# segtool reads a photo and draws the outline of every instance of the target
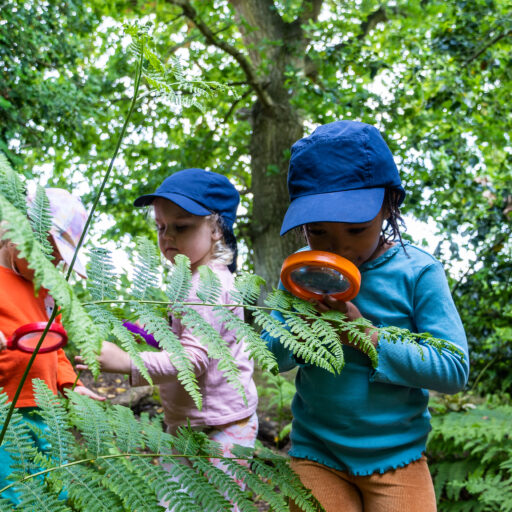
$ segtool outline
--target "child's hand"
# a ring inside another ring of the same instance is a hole
[[[311,301],[319,312],[325,312],[329,310],[333,310],[338,311],[342,313],[346,316],[347,320],[351,321],[362,317],[362,315],[357,307],[351,302],[346,302],[335,299],[329,296],[325,295],[321,301],[315,300]]]
[[[7,340],[5,336],[1,330],[0,332],[0,352],[7,348]]]
[[[123,350],[113,343],[104,340],[102,347],[101,353],[97,360],[100,364],[100,369],[105,372],[129,374],[131,373],[131,360],[129,355]],[[86,370],[90,368],[84,363],[82,356],[75,356],[76,368],[78,370]]]
[[[106,398],[102,396],[95,393],[95,392],[84,386],[76,386],[74,390],[77,393],[81,395],[86,396],[94,400],[100,401],[104,401],[107,399]]]

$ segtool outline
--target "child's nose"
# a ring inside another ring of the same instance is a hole
[[[166,239],[172,239],[175,235],[175,230],[170,226],[166,226],[161,232],[161,236]]]

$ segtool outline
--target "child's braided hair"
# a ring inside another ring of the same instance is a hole
[[[399,206],[400,200],[400,194],[397,190],[386,188],[383,204],[384,210],[387,210],[389,217],[387,218],[383,228],[381,243],[389,243],[393,241],[398,240],[405,251],[405,249],[400,231],[400,226],[405,229],[405,224],[401,214]]]

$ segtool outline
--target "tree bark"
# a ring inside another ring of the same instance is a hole
[[[250,146],[253,204],[250,237],[253,252],[255,273],[263,277],[267,283],[267,291],[277,284],[283,260],[300,246],[300,240],[293,233],[281,238],[279,234],[283,218],[289,204],[289,199],[286,180],[291,145],[303,135],[303,122],[297,110],[290,102],[292,95],[285,85],[287,67],[291,65],[303,69],[305,65],[304,53],[306,42],[299,22],[284,24],[271,0],[232,0],[235,9],[245,46],[250,49],[249,54],[252,64],[258,69],[264,68],[266,72],[261,79],[268,95],[271,99],[271,104],[263,102],[259,95],[251,110],[252,132]],[[265,54],[266,62],[261,63],[261,54],[256,50],[269,41],[279,41],[279,44],[267,45]],[[245,22],[257,30],[244,31]]]

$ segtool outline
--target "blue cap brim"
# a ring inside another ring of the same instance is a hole
[[[284,217],[280,234],[281,236],[296,227],[315,222],[330,222],[361,223],[368,222],[377,216],[382,206],[386,188],[366,188],[301,196],[292,201]]]
[[[159,197],[167,199],[178,205],[186,211],[194,215],[205,216],[212,214],[212,212],[192,199],[177,193],[155,193],[141,196],[134,201],[134,206],[138,207],[151,205],[155,199]]]

